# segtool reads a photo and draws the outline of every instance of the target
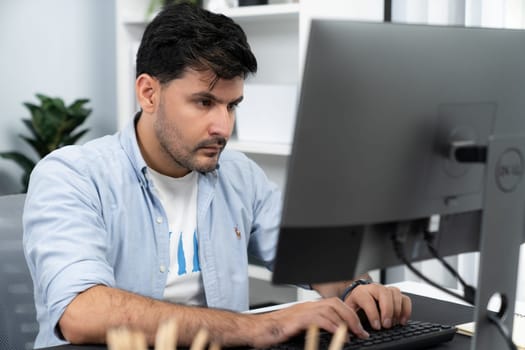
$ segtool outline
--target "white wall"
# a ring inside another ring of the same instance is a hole
[[[116,130],[117,120],[116,116],[115,45],[115,0],[0,0],[0,103],[2,107],[0,115],[0,151],[19,150],[32,157],[36,155],[17,137],[19,133],[27,133],[20,119],[30,116],[22,102],[36,102],[35,93],[41,93],[55,97],[62,97],[67,104],[78,98],[90,98],[93,111],[85,125],[92,130],[81,139],[80,143]],[[21,171],[15,163],[7,160],[0,159],[0,195],[21,191],[20,180]]]

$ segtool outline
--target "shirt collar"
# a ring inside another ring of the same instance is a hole
[[[139,118],[140,118],[141,112],[138,112],[133,119],[124,127],[120,133],[120,142],[122,147],[124,151],[127,155],[132,165],[138,179],[142,185],[147,187],[148,182],[146,176],[145,177],[147,167],[146,163],[142,155],[139,147],[137,138],[136,133],[136,124]]]

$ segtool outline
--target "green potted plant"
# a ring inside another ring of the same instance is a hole
[[[67,107],[61,98],[53,98],[40,94],[35,94],[40,102],[39,105],[26,102],[22,104],[30,110],[31,118],[22,119],[25,126],[29,129],[31,136],[19,135],[38,154],[39,160],[52,151],[58,148],[76,143],[90,129],[76,130],[86,119],[92,111],[84,106],[90,101],[87,99],[77,99]],[[18,151],[11,151],[9,152],[0,152],[0,157],[11,160],[17,163],[24,171],[21,181],[24,187],[23,192],[26,192],[30,174],[37,162]]]

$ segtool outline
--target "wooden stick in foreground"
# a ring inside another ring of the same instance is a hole
[[[209,350],[221,350],[221,346],[220,344],[216,342],[212,342],[210,345]]]
[[[115,328],[113,329],[109,329],[106,334],[106,341],[108,349],[109,350],[119,350],[119,337],[117,333],[119,329]]]
[[[347,338],[347,327],[343,324],[341,324],[338,328],[333,336],[330,344],[328,350],[341,350]]]
[[[170,319],[160,324],[157,330],[155,342],[155,350],[175,350],[177,346],[177,336],[178,338],[177,329],[178,331],[176,320],[174,319]]]
[[[107,331],[107,338],[106,340],[109,350],[147,350],[147,344],[145,336],[141,331],[133,331],[127,328],[123,327],[111,329]]]
[[[205,347],[208,341],[208,339],[209,335],[207,330],[203,328],[201,328],[193,340],[190,350],[204,350]]]
[[[310,325],[308,329],[306,334],[305,349],[306,350],[316,350],[318,349],[319,339],[319,328],[315,325]]]
[[[145,334],[141,331],[136,330],[131,332],[132,340],[133,338],[132,345],[132,349],[137,350],[147,350],[147,342]]]

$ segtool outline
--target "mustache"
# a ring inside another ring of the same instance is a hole
[[[227,141],[225,138],[221,137],[215,137],[210,139],[199,142],[195,148],[196,149],[212,146],[216,146],[217,145],[224,149],[225,145],[226,147]]]

